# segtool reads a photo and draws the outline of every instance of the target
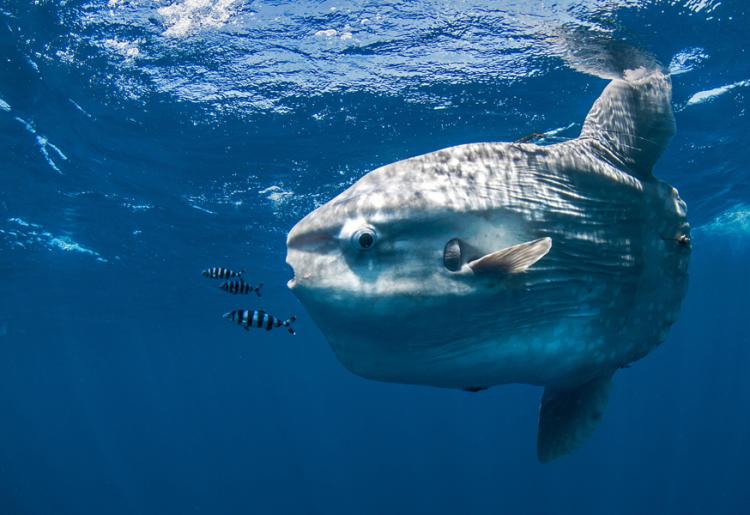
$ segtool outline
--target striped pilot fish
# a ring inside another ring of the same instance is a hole
[[[221,267],[212,267],[202,271],[200,275],[213,279],[228,279],[240,277],[245,271],[245,270],[236,271]]]
[[[260,291],[263,286],[263,283],[259,283],[257,287],[255,287],[241,279],[226,281],[218,287],[222,290],[232,294],[248,294],[254,291],[259,298],[261,295]]]
[[[286,327],[289,333],[294,336],[295,332],[291,325],[297,318],[293,316],[286,320],[282,320],[262,310],[233,310],[224,314],[223,317],[240,325],[247,330],[251,327],[264,328],[268,331],[276,327]]]

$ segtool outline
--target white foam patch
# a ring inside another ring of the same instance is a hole
[[[544,132],[544,136],[549,137],[556,136],[561,133],[566,131],[576,126],[576,122],[572,122],[566,126],[562,127],[561,127]]]
[[[292,191],[288,191],[277,185],[273,185],[257,192],[261,195],[263,195],[269,200],[278,206],[279,206],[287,202],[294,194]]]
[[[68,97],[69,102],[80,112],[90,119],[93,116],[84,109],[77,103],[72,99]]]
[[[710,57],[703,48],[697,47],[683,49],[672,57],[668,70],[671,75],[677,75],[689,72],[701,64]]]
[[[61,176],[63,173],[52,158],[49,151],[50,149],[62,160],[67,161],[68,159],[61,149],[52,143],[44,136],[38,133],[31,123],[19,117],[15,117],[15,120],[19,122],[28,132],[34,135],[38,148],[50,167]]]
[[[738,205],[721,214],[708,224],[700,226],[697,230],[701,232],[724,236],[741,236],[750,237],[750,205]]]
[[[125,207],[129,209],[134,212],[145,211],[152,209],[153,209],[153,206],[149,204],[137,204],[123,203],[123,207]]]
[[[138,45],[142,41],[132,41],[112,39],[107,39],[103,41],[105,47],[125,58],[131,60],[140,56],[140,50]]]
[[[28,56],[26,56],[26,60],[33,69],[38,73],[40,72],[39,67],[37,63],[32,59]]]
[[[48,141],[46,137],[37,134],[36,138],[37,144],[43,156],[52,169],[58,173],[58,174],[62,175],[62,172],[57,165],[53,160],[50,155],[48,148],[49,148],[56,152],[61,159],[67,160],[67,156],[55,145]]]
[[[313,34],[315,37],[327,39],[337,38],[344,41],[353,39],[353,35],[351,31],[350,32],[351,27],[347,24],[341,32],[340,32],[335,29],[329,29],[319,30]]]
[[[706,13],[711,13],[721,5],[721,0],[687,0],[684,5],[687,9],[695,13],[705,12]]]
[[[315,32],[314,36],[316,37],[329,38],[334,37],[338,34],[337,30],[333,29],[327,29],[325,30],[320,30],[316,32]]]
[[[695,105],[713,101],[718,97],[737,88],[750,86],[750,80],[743,80],[731,84],[707,90],[697,92],[690,97],[687,103],[687,106]]]
[[[32,227],[39,228],[40,226],[36,224],[30,223],[20,218],[14,218],[16,217],[12,218],[9,218],[8,221],[11,222],[15,223],[23,227]]]
[[[203,30],[220,28],[226,24],[235,13],[241,2],[237,0],[182,0],[165,7],[160,7],[157,11],[163,18],[166,29],[163,33],[164,36],[178,38],[187,36]]]
[[[191,203],[190,206],[195,209],[202,212],[209,214],[215,215],[217,214],[216,212]]]
[[[96,257],[98,261],[107,262],[107,260],[103,258],[96,252],[81,245],[70,238],[65,236],[61,237],[55,237],[47,233],[43,233],[49,236],[48,243],[51,247],[54,247],[64,251],[73,252],[77,252],[90,255]]]
[[[51,250],[58,250],[83,254],[93,257],[100,262],[106,263],[108,260],[95,251],[80,244],[68,236],[62,236],[54,235],[48,231],[44,230],[40,225],[29,222],[20,218],[14,217],[7,220],[13,225],[13,229],[5,230],[0,229],[1,234],[6,235],[6,239],[11,239],[13,245],[23,248],[36,244],[40,244]]]

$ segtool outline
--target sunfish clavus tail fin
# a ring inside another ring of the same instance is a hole
[[[652,168],[664,150],[675,131],[675,123],[671,103],[671,77],[658,69],[648,69],[644,67],[624,72],[622,79],[613,79],[593,105],[585,120],[579,139],[592,141],[605,158],[612,160],[637,178],[646,178],[650,176]]]
[[[537,455],[540,463],[548,463],[568,454],[580,446],[593,432],[600,422],[607,404],[612,375],[608,374],[593,379],[577,387],[568,389],[556,389],[546,388],[541,402],[537,440]]]

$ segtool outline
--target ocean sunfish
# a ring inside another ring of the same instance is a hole
[[[537,442],[538,459],[545,463],[571,452],[591,434],[604,412],[613,373],[647,354],[663,340],[677,316],[686,289],[690,241],[685,205],[674,188],[654,178],[652,168],[675,131],[669,76],[660,71],[640,68],[610,82],[588,113],[579,138],[545,147],[529,143],[478,143],[455,146],[390,164],[372,171],[334,199],[305,216],[287,235],[287,261],[295,273],[288,284],[322,331],[341,363],[355,374],[375,380],[478,391],[500,384],[521,383],[543,386]]]

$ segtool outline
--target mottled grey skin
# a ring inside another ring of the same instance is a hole
[[[604,407],[609,380],[614,371],[644,356],[664,339],[668,329],[675,320],[688,282],[689,236],[685,205],[674,188],[654,178],[650,170],[674,131],[669,78],[658,72],[638,71],[623,80],[613,80],[591,110],[579,139],[544,147],[526,143],[481,143],[456,146],[388,165],[371,172],[333,200],[306,216],[289,233],[287,260],[296,274],[289,284],[327,338],[340,361],[354,373],[376,380],[464,389],[525,382],[546,387],[540,426],[539,458],[544,462],[571,451],[592,431]],[[551,250],[523,273],[482,275],[451,272],[443,264],[443,250],[449,239],[458,238],[472,249],[467,261],[511,246],[545,237],[551,238]],[[378,238],[371,249],[361,251],[350,239],[364,227]],[[576,406],[589,404],[591,409],[582,413]]]

